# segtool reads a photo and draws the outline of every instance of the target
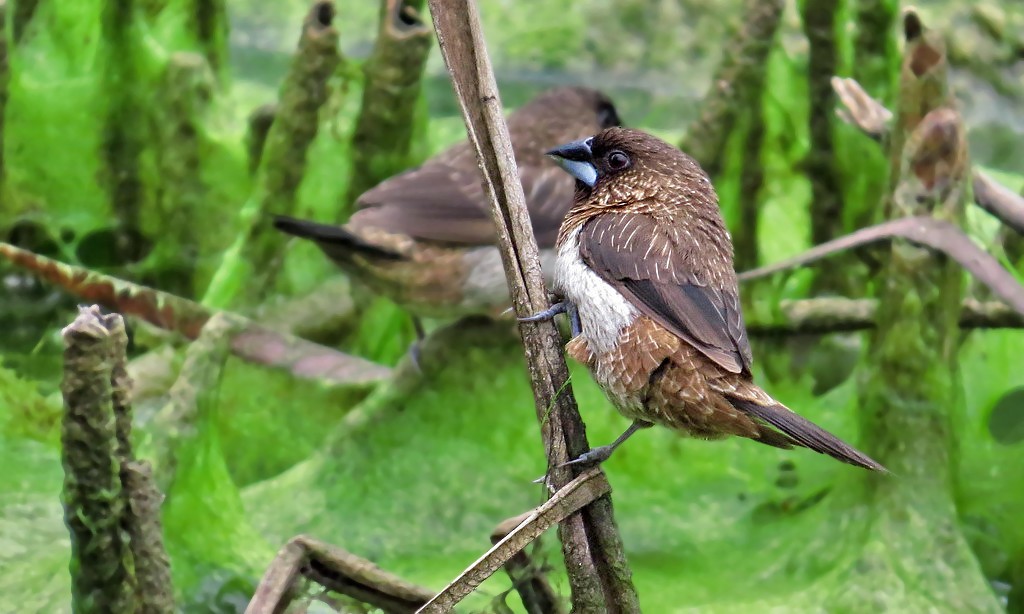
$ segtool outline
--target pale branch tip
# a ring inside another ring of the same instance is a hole
[[[845,122],[854,126],[876,141],[881,141],[889,135],[894,114],[879,101],[870,96],[856,80],[837,76],[832,78],[832,84],[841,104],[836,110],[837,115]],[[1018,233],[1024,234],[1024,196],[1015,193],[979,170],[975,169],[972,172],[972,187],[975,204],[991,214]]]

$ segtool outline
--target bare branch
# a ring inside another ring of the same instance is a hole
[[[233,355],[253,363],[287,370],[297,377],[316,380],[329,385],[352,386],[367,386],[375,384],[390,374],[390,369],[355,356],[349,355],[286,333],[272,330],[242,315],[217,311],[185,298],[75,266],[65,264],[0,241],[0,256],[84,300],[97,303],[126,315],[139,318],[162,329],[180,334],[191,340],[197,339],[206,323],[219,312],[231,320],[238,332],[230,344]]]
[[[887,109],[878,101],[873,98],[852,78],[833,77],[831,83],[841,103],[836,109],[836,114],[844,121],[858,128],[868,136],[877,141],[881,141],[888,133],[893,116],[892,112]]]
[[[956,261],[1017,311],[1024,314],[1024,287],[989,254],[976,245],[966,234],[953,224],[926,216],[913,216],[894,220],[859,230],[850,234],[814,247],[795,257],[739,274],[740,281],[749,281],[809,264],[843,251],[900,237],[943,253]]]
[[[477,152],[494,220],[510,293],[517,315],[524,316],[543,310],[548,306],[537,250],[493,74],[483,37],[476,5],[472,0],[430,0],[429,4],[441,50],[466,123],[468,135]],[[610,496],[605,496],[560,524],[560,534],[575,610],[639,612],[638,601],[613,515]],[[535,407],[547,454],[551,482],[556,489],[568,483],[578,470],[559,466],[589,449],[584,429],[568,380],[561,339],[553,321],[520,324],[535,401]]]
[[[853,299],[824,297],[820,298],[783,301],[779,306],[779,313],[769,318],[756,316],[757,310],[753,311],[746,323],[748,334],[754,337],[778,337],[796,335],[815,335],[866,330],[876,327],[878,304],[875,299]],[[971,329],[1024,328],[1024,315],[999,302],[981,302],[968,298],[963,303],[959,323],[961,329]]]
[[[548,581],[543,569],[532,561],[524,548],[514,555],[505,563],[504,567],[528,614],[562,614],[563,610],[560,598]],[[491,534],[491,541],[494,546],[502,541],[513,531],[529,519],[534,512],[530,511],[502,521]]]
[[[303,577],[316,581],[330,590],[349,596],[390,613],[413,613],[433,596],[433,591],[408,582],[345,550],[305,536],[296,536],[282,548],[266,571],[246,609],[244,614],[275,614],[284,610],[291,600],[290,596],[297,580]]]
[[[546,502],[531,513],[518,525],[417,612],[424,614],[437,614],[449,611],[488,577],[504,565],[515,555],[549,528],[597,499],[611,493],[611,487],[601,470],[595,466],[574,479],[558,491]]]
[[[1024,197],[1015,193],[979,170],[974,170],[973,175],[973,188],[975,203],[1018,233],[1024,235]]]

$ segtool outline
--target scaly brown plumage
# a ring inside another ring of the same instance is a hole
[[[473,147],[465,140],[432,158],[419,167],[390,178],[360,196],[350,221],[341,227],[283,217],[274,220],[278,230],[313,240],[338,266],[377,293],[385,295],[415,315],[431,317],[454,317],[471,314],[499,315],[510,303],[493,226]],[[571,202],[574,181],[543,155],[548,148],[621,123],[611,100],[599,91],[578,87],[562,87],[546,91],[510,115],[507,120],[530,216],[550,281],[554,242],[561,222]]]
[[[581,457],[580,462],[602,461],[637,429],[656,424],[700,438],[713,439],[736,435],[781,448],[803,446],[859,467],[885,471],[878,463],[782,405],[754,383],[751,372],[752,356],[741,311],[731,243],[710,178],[693,159],[660,139],[636,130],[612,127],[586,139],[564,145],[549,152],[577,180],[573,204],[558,232],[554,287],[578,313],[580,331],[567,345],[569,355],[586,365],[615,407],[635,423],[615,442]]]

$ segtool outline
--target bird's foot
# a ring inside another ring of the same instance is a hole
[[[559,314],[565,313],[569,317],[572,336],[578,336],[581,332],[581,328],[578,310],[575,304],[568,300],[563,300],[553,304],[553,305],[547,309],[532,315],[521,318],[516,318],[521,322],[535,322],[550,319]]]
[[[559,468],[574,465],[587,466],[600,464],[609,459],[613,452],[634,434],[638,431],[651,427],[653,423],[642,420],[634,420],[626,430],[614,441],[610,444],[594,448],[582,454],[578,457],[565,463],[558,465]],[[533,481],[533,483],[539,483],[547,481],[548,475],[546,475]]]
[[[589,466],[602,463],[609,459],[618,445],[610,444],[608,445],[600,446],[592,449],[576,458],[560,465],[562,467],[573,465]]]
[[[411,318],[414,328],[416,336],[416,340],[411,343],[408,349],[408,352],[411,362],[418,372],[423,373],[421,365],[421,350],[423,342],[426,336],[424,327],[419,317],[413,315]]]
[[[559,301],[550,306],[549,308],[529,316],[517,318],[518,321],[523,322],[536,322],[551,319],[556,315],[567,312],[568,306],[570,303],[567,301]]]
[[[582,467],[587,467],[597,465],[602,463],[610,457],[618,445],[610,444],[593,448],[574,459],[558,465],[555,467],[562,468],[575,465]],[[544,483],[546,484],[551,472],[532,481],[534,484]]]

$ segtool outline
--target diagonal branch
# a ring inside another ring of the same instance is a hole
[[[474,590],[485,580],[549,528],[597,499],[610,493],[611,487],[604,475],[598,468],[591,468],[558,491],[545,503],[528,514],[519,524],[426,604],[417,613],[428,614],[448,612],[460,601]]]
[[[739,274],[739,281],[748,281],[771,275],[775,273],[809,264],[843,251],[899,237],[943,253],[953,259],[1017,311],[1024,314],[1024,289],[1014,276],[1003,268],[996,259],[979,247],[954,224],[926,216],[913,216],[893,220],[859,230],[850,234],[814,247],[795,257]]]
[[[537,250],[493,74],[482,33],[476,5],[472,0],[430,0],[429,5],[441,50],[473,144],[484,173],[484,183],[495,224],[510,293],[517,315],[523,316],[543,310],[548,306]],[[577,514],[570,515],[560,526],[560,535],[575,611],[639,612],[638,601],[613,515],[610,496],[605,495]],[[583,424],[568,382],[569,376],[558,331],[553,322],[522,323],[520,327],[553,487],[559,489],[572,479],[577,469],[558,466],[589,449]]]
[[[143,320],[163,330],[177,333],[191,340],[197,339],[204,326],[218,311],[182,297],[76,266],[63,263],[0,241],[0,257],[61,288],[76,297]],[[284,332],[273,330],[239,314],[221,312],[233,322],[238,332],[232,339],[231,350],[234,355],[252,363],[286,370],[297,377],[317,380],[327,385],[363,387],[374,385],[389,375],[388,368]]]

